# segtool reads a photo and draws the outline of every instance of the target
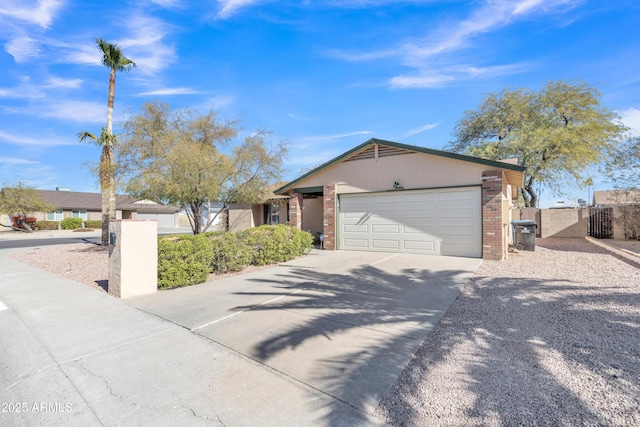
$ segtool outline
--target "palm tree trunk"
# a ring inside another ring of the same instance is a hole
[[[116,69],[111,67],[110,74],[109,88],[108,101],[108,106],[107,127],[107,131],[109,136],[113,135],[112,134],[112,121],[114,106],[115,81],[116,79]]]
[[[108,234],[109,226],[109,180],[107,170],[108,170],[108,166],[105,160],[107,148],[105,145],[103,148],[99,169],[101,190],[101,202],[102,224],[101,242],[103,246],[108,246],[109,242]]]
[[[107,129],[107,139],[105,149],[105,159],[108,172],[105,182],[106,186],[102,186],[103,210],[103,245],[105,231],[104,218],[105,198],[106,196],[107,232],[107,243],[108,241],[108,221],[116,218],[116,199],[114,170],[114,164],[112,120],[113,117],[116,69],[111,67],[110,74],[108,104]]]

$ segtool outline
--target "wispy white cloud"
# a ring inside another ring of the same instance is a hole
[[[82,79],[68,79],[57,77],[51,77],[46,81],[48,82],[41,87],[49,89],[56,88],[77,89],[82,85],[83,81]]]
[[[467,80],[480,77],[486,78],[519,73],[533,66],[527,63],[519,63],[517,64],[499,65],[482,67],[478,67],[467,65],[444,66],[436,70],[427,69],[421,70],[417,75],[404,75],[392,77],[389,82],[389,86],[396,89],[417,88],[433,88],[442,87],[451,82],[456,81]]]
[[[11,114],[19,114],[47,118],[57,119],[82,123],[103,123],[106,119],[106,106],[102,103],[82,101],[68,100],[54,101],[46,103],[35,103],[27,107],[5,107],[2,111]]]
[[[224,19],[228,18],[238,12],[240,9],[245,8],[251,5],[257,4],[261,2],[260,0],[217,0],[220,5],[220,8],[217,15],[218,19]]]
[[[0,98],[28,99],[34,99],[43,98],[45,95],[44,91],[39,87],[31,83],[31,79],[27,76],[23,76],[20,80],[20,83],[16,87],[10,88],[0,88]]]
[[[2,164],[6,166],[25,165],[39,164],[40,162],[36,161],[18,158],[4,157],[0,157],[0,164]],[[1,132],[0,134],[0,139],[1,137]]]
[[[146,96],[167,96],[182,95],[195,94],[202,93],[191,88],[182,87],[180,88],[166,88],[149,91],[136,94],[135,96],[141,97]]]
[[[456,50],[467,46],[470,39],[480,34],[486,33],[501,28],[529,15],[553,13],[557,12],[566,13],[585,0],[536,0],[498,1],[486,0],[482,6],[473,11],[468,18],[455,23],[448,23],[422,39],[405,44],[404,50],[410,62],[416,59],[423,59],[439,54]]]
[[[8,41],[5,45],[5,49],[14,59],[16,63],[22,63],[39,56],[40,49],[36,40],[28,36],[18,36]]]
[[[47,90],[58,89],[77,89],[82,85],[83,81],[82,79],[68,79],[57,77],[51,77],[43,84],[33,84],[30,78],[25,76],[17,86],[12,88],[0,88],[0,98],[28,99],[37,99],[47,97]]]
[[[61,62],[84,65],[101,65],[99,52],[95,44],[70,45],[66,44],[59,44],[58,48],[62,49],[63,51],[61,58]]]
[[[408,131],[403,135],[406,137],[415,135],[437,127],[439,125],[439,121],[435,123],[427,124],[417,128]]]
[[[8,144],[19,145],[42,146],[50,146],[69,145],[78,143],[72,138],[66,139],[62,139],[55,137],[45,135],[37,137],[5,132],[0,130],[0,141]]]
[[[181,5],[181,0],[151,0],[151,4],[152,3],[165,8],[173,8]]]
[[[37,25],[43,28],[48,28],[58,11],[65,3],[63,0],[3,0],[0,6],[0,18],[2,16],[26,22]]]
[[[619,111],[618,112],[621,118],[622,123],[630,129],[629,133],[631,137],[640,137],[640,109],[631,107],[627,109]]]
[[[153,75],[167,67],[177,59],[176,48],[163,41],[169,32],[169,27],[162,20],[152,17],[141,15],[135,15],[127,19],[126,24],[130,35],[123,39],[115,41],[123,50],[126,56],[133,60],[139,68],[135,72]]]
[[[525,69],[524,64],[514,64],[483,66],[461,64],[457,63],[452,53],[465,49],[471,48],[476,37],[482,34],[493,32],[521,20],[535,16],[559,13],[565,14],[586,0],[484,0],[462,20],[444,22],[424,36],[403,42],[391,47],[361,52],[348,52],[336,50],[326,51],[330,56],[350,62],[369,61],[398,57],[405,66],[416,70],[415,72],[396,76],[389,80],[388,85],[393,88],[426,88],[441,87],[456,81],[482,77],[482,78],[518,73]],[[379,3],[373,0],[350,0],[355,4],[366,4]],[[388,3],[383,0],[379,4]]]

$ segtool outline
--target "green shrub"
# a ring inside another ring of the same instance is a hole
[[[100,220],[86,220],[85,223],[85,227],[90,228],[97,229],[101,229],[102,227],[102,221]]]
[[[280,262],[287,261],[306,253],[312,248],[313,242],[313,236],[309,233],[305,231],[301,231],[286,225],[282,224],[277,226],[269,225],[265,225],[255,228],[246,230],[241,234],[241,238],[250,249],[250,253],[252,256],[252,264],[257,265],[265,265]]]
[[[64,218],[60,223],[60,228],[64,230],[69,230],[76,229],[82,227],[82,222],[84,221],[80,218]]]
[[[172,288],[192,285],[205,282],[211,270],[210,266],[212,254],[212,241],[205,235],[168,235],[159,237],[158,244],[158,288]]]
[[[227,232],[223,233],[217,232],[215,233],[206,233],[212,244],[212,252],[211,267],[213,272],[224,273],[238,271],[242,270],[252,263],[252,255],[249,248],[243,240],[239,238],[238,234],[233,232]]]
[[[36,223],[38,230],[58,230],[60,224],[56,221],[52,221],[40,220]]]

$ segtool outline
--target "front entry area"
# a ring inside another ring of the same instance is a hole
[[[372,193],[344,194],[339,196],[339,229],[338,249],[347,250],[395,252],[474,257],[482,257],[482,215],[481,186],[467,187]]]

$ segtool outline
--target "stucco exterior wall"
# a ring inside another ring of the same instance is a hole
[[[229,231],[233,231],[235,232],[242,231],[248,228],[255,227],[254,213],[251,204],[233,204],[228,208],[229,222]]]
[[[392,190],[393,183],[397,181],[405,189],[437,188],[442,187],[476,185],[481,184],[481,175],[486,166],[422,153],[411,153],[394,156],[382,157],[376,159],[363,159],[337,163],[326,168],[298,183],[295,187],[315,187],[333,183],[337,184],[337,194]]]
[[[303,199],[302,228],[305,231],[309,231],[313,236],[318,232],[323,233],[323,200],[321,196],[316,198]]]

